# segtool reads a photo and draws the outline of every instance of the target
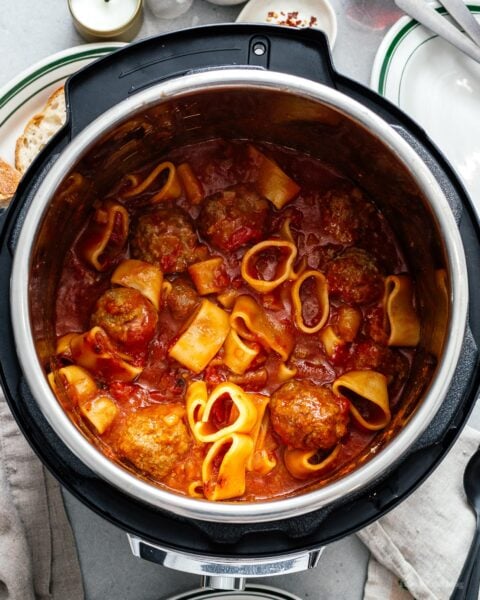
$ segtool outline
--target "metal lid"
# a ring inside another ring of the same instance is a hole
[[[260,599],[267,600],[301,600],[301,598],[290,593],[273,587],[257,584],[255,585],[247,585],[245,591],[219,591],[203,589],[199,589],[184,593],[168,599],[169,600],[204,600],[208,599],[225,600],[256,600]]]

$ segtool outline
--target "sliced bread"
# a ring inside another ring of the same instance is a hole
[[[42,111],[31,118],[27,124],[22,135],[17,139],[15,153],[15,168],[23,174],[36,156],[45,145],[62,126],[65,122],[66,115],[64,91],[63,86],[55,91],[48,99],[46,104]]]
[[[9,203],[15,192],[22,174],[6,162],[0,158],[0,207],[6,207]]]

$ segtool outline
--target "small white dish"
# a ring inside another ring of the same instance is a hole
[[[421,125],[456,169],[480,217],[480,65],[445,41],[409,17],[402,17],[387,33],[379,48],[374,62],[371,80],[371,87],[399,107]],[[469,8],[476,19],[480,22],[480,0],[469,0]],[[433,3],[437,10],[444,18],[451,19],[438,3]]]
[[[337,33],[337,22],[336,15],[330,3],[326,0],[250,0],[242,10],[236,20],[238,22],[260,22],[297,27],[313,27],[322,30],[327,35],[331,49],[334,45]]]
[[[14,159],[16,140],[23,132],[25,126],[30,119],[43,108],[50,94],[64,83],[67,78],[75,72],[95,60],[125,45],[118,42],[103,42],[82,45],[64,50],[54,54],[34,64],[5,85],[0,90],[0,157],[13,165]]]
[[[211,3],[216,5],[225,6],[231,6],[245,3],[246,0],[207,0]]]

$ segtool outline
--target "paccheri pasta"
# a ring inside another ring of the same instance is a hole
[[[159,486],[193,497],[217,501],[252,501],[277,498],[301,492],[307,485],[333,475],[357,457],[390,422],[399,404],[421,333],[415,298],[415,286],[398,243],[383,215],[358,187],[316,159],[277,147],[237,141],[214,140],[174,150],[167,157],[121,178],[107,195],[98,199],[86,224],[65,258],[56,305],[57,354],[49,378],[50,385],[67,412],[107,456]],[[82,173],[73,176],[83,182],[89,175]]]

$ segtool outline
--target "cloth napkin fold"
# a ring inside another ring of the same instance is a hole
[[[357,534],[371,552],[364,592],[364,600],[429,600],[448,600],[463,566],[475,529],[475,517],[467,502],[463,486],[463,473],[468,460],[480,444],[480,432],[467,425],[449,453],[432,475],[414,493],[395,509]]]
[[[73,535],[65,512],[59,484],[45,469],[24,438],[14,420],[3,396],[0,391],[0,600],[82,600],[84,596],[81,575]]]

